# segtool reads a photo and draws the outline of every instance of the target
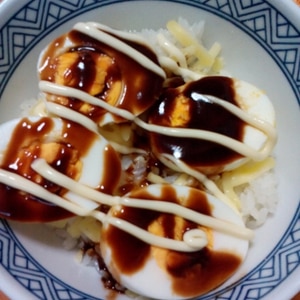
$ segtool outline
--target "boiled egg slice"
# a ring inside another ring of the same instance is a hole
[[[109,224],[104,222],[101,234],[101,254],[109,270],[118,282],[122,285],[136,293],[143,296],[156,299],[186,299],[202,295],[216,288],[235,273],[245,258],[248,250],[248,240],[229,233],[224,230],[223,232],[201,225],[186,220],[177,215],[144,209],[122,206],[115,206],[109,211],[108,216],[122,219],[158,236],[176,240],[182,240],[185,234],[195,229],[200,229],[206,234],[207,244],[203,249],[185,252],[162,248],[148,244],[123,231]],[[166,205],[176,203],[200,213],[224,221],[225,227],[229,223],[242,230],[245,228],[241,216],[219,200],[197,189],[181,186],[154,184],[129,193],[129,198],[146,199],[160,201],[166,201]]]
[[[92,188],[107,193],[113,193],[119,181],[121,172],[121,163],[118,155],[105,139],[99,135],[74,122],[58,118],[40,117],[26,117],[19,119],[15,119],[0,125],[0,151],[1,155],[0,162],[0,168],[13,174],[19,175],[43,187],[50,192],[81,205],[88,202],[81,197],[45,179],[31,168],[32,161],[42,158],[51,166],[64,175]],[[37,198],[34,190],[29,194],[13,189],[1,184],[0,199],[0,211],[2,216],[13,219],[32,221],[49,221],[70,215],[69,213],[62,213],[61,209]],[[98,205],[91,202],[89,209],[93,209]]]
[[[265,93],[253,85],[237,79],[220,76],[208,76],[178,87],[166,89],[162,95],[158,104],[151,112],[149,116],[149,123],[166,127],[171,129],[178,129],[178,134],[170,136],[157,133],[151,133],[151,149],[158,158],[165,153],[183,161],[193,168],[206,174],[215,174],[233,169],[250,160],[262,160],[269,156],[276,142],[275,117],[274,107]],[[183,129],[195,129],[199,132],[195,133],[193,138],[189,137]]]
[[[39,77],[41,81],[49,82],[57,86],[51,92],[47,91],[40,84],[40,88],[46,95],[46,99],[74,110],[88,117],[101,126],[112,122],[117,124],[125,119],[102,108],[102,101],[112,107],[126,110],[135,115],[139,115],[149,108],[157,99],[161,90],[165,74],[159,65],[155,54],[140,37],[135,34],[116,30],[100,24],[90,22],[88,23],[77,23],[71,31],[52,41],[40,55],[38,66]],[[70,95],[60,95],[60,87],[64,87]],[[84,96],[78,93],[74,95],[73,90],[83,92]],[[93,96],[93,103],[86,101]]]

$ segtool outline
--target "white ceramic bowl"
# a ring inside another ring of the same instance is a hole
[[[99,1],[71,1],[35,0],[31,1],[5,0],[0,6],[0,123],[20,115],[19,105],[25,100],[36,98],[38,92],[36,68],[37,58],[40,52],[53,38],[70,29],[74,23],[80,20],[100,22],[121,29],[159,28],[164,26],[167,21],[181,16],[192,22],[205,21],[205,42],[209,44],[214,41],[219,41],[222,46],[227,70],[236,77],[252,83],[264,89],[274,104],[277,115],[279,138],[275,153],[277,160],[276,170],[279,181],[279,193],[280,201],[275,215],[269,219],[265,225],[258,229],[247,259],[238,273],[217,292],[213,291],[201,299],[248,299],[288,299],[300,289],[300,204],[300,177],[299,140],[300,118],[299,113],[300,93],[300,9],[293,0],[280,1],[210,0],[188,1],[115,1],[111,0]],[[19,224],[14,222],[0,221],[0,288],[13,299],[103,299],[107,297],[99,282],[99,277],[93,268],[85,267],[75,262],[73,254],[62,249],[60,242],[55,236],[49,236],[43,227]]]

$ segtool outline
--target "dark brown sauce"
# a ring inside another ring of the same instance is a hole
[[[104,43],[98,41],[73,29],[71,32],[59,38],[49,45],[40,63],[40,80],[55,81],[55,75],[57,71],[57,64],[56,51],[63,47],[65,39],[69,38],[76,46],[65,51],[78,53],[78,60],[69,67],[66,73],[70,78],[70,86],[81,90],[88,91],[93,83],[95,79],[96,70],[97,66],[95,62],[97,56],[101,55],[105,55],[109,57],[113,60],[113,64],[108,68],[105,80],[105,86],[101,93],[95,96],[100,100],[107,101],[107,97],[112,84],[117,81],[122,81],[122,91],[118,101],[115,106],[132,112],[137,115],[149,108],[157,99],[160,93],[163,82],[163,78],[142,66],[137,62],[118,50]],[[153,52],[147,47],[143,45],[129,41],[125,42],[145,55],[156,63],[158,62]],[[84,113],[94,121],[100,122],[106,112],[99,107],[91,106],[90,110]],[[64,105],[78,111],[83,103],[79,99],[75,100],[70,98]],[[115,121],[121,120],[117,116]],[[74,106],[74,101],[77,102]]]
[[[33,160],[39,156],[40,152],[40,142],[52,129],[54,125],[52,119],[44,118],[35,124],[27,119],[24,119],[18,124],[13,133],[9,144],[6,150],[1,167],[2,168],[30,179],[36,178],[36,174],[30,167]],[[0,185],[0,216],[11,219],[23,221],[50,221],[71,216],[72,214],[50,203],[48,203],[28,194],[1,184]],[[47,181],[43,180],[42,185],[53,192],[57,192],[58,187]],[[34,145],[31,149],[27,149],[30,145]]]
[[[95,63],[97,59],[97,54],[92,51],[88,48],[75,48],[70,51],[78,54],[77,58],[72,65],[67,68],[66,67],[64,79],[69,83],[68,85],[75,88],[85,91],[89,91],[96,77],[96,72]],[[68,79],[69,76],[69,81]]]
[[[15,220],[25,222],[49,222],[66,218],[73,216],[71,213],[50,203],[41,200],[31,195],[23,193],[22,192],[4,185],[0,183],[0,217],[2,218]]]
[[[162,95],[160,102],[150,114],[149,123],[171,127],[171,122],[170,117],[175,109],[177,98],[182,94],[187,101],[184,108],[188,110],[189,120],[184,126],[176,126],[179,127],[199,129],[215,132],[232,138],[242,142],[245,123],[228,111],[216,104],[204,101],[197,97],[197,93],[211,95],[218,97],[233,104],[237,105],[235,98],[235,92],[233,86],[233,82],[230,78],[218,76],[216,77],[206,77],[194,82],[189,83],[182,88],[174,88],[166,89]],[[233,161],[241,157],[240,155],[230,149],[210,141],[200,140],[189,138],[181,138],[164,136],[157,134],[151,134],[151,145],[154,153],[167,153],[179,158],[190,165],[196,167],[218,167]]]
[[[237,269],[241,263],[241,258],[233,254],[217,251],[212,251],[207,248],[205,248],[201,251],[183,254],[178,252],[169,252],[166,261],[167,270],[172,275],[172,287],[175,293],[185,297],[200,296],[216,288],[232,275]]]
[[[102,276],[101,277],[101,281],[105,289],[107,289],[111,291],[110,297],[112,298],[118,294],[124,294],[126,289],[119,284],[114,278],[106,266],[102,257],[99,253],[99,249],[97,249],[99,245],[100,244],[95,244],[94,242],[88,241],[83,241],[83,246],[81,247],[81,251],[82,251],[84,256],[86,256],[87,255],[93,259],[97,265],[97,267],[101,272]],[[115,292],[116,294],[112,293]]]
[[[76,180],[80,175],[81,169],[77,163],[81,157],[85,156],[96,139],[97,135],[80,125],[69,121],[63,121],[62,136],[54,142],[47,140],[48,135],[54,127],[54,121],[50,118],[45,117],[36,121],[32,121],[26,118],[22,119],[17,125],[14,131],[4,154],[3,160],[0,167],[11,172],[18,174],[40,185],[52,193],[62,196],[66,191],[62,188],[43,178],[39,175],[30,167],[32,162],[37,158],[42,157],[54,168],[60,172]],[[68,217],[72,214],[52,204],[37,198],[33,196],[0,184],[0,216],[21,221],[46,222]],[[99,183],[103,190],[110,192],[114,190],[120,176],[120,169],[119,158],[109,146],[105,154],[105,166],[103,178],[103,182]],[[44,146],[49,147],[45,155]],[[110,173],[114,170],[113,175]]]
[[[119,157],[115,150],[110,146],[107,146],[104,151],[103,156],[104,154],[104,160],[103,158],[104,163],[103,168],[104,175],[101,184],[98,189],[102,192],[108,194],[114,194],[115,190],[118,185],[122,171]]]
[[[237,268],[241,264],[241,259],[234,254],[212,251],[207,247],[202,250],[191,253],[187,253],[163,249],[159,249],[164,253],[165,260],[158,263],[162,263],[170,276],[173,290],[180,296],[191,297],[203,294],[219,285],[227,279]],[[130,275],[142,270],[148,259],[151,254],[151,246],[117,228],[110,226],[103,236],[112,248],[112,262],[121,273]],[[197,224],[187,221],[183,221],[180,232],[175,232],[175,216],[163,213],[134,208],[122,207],[122,209],[113,215],[119,218],[124,219],[146,230],[153,222],[157,222],[158,226],[160,232],[155,234],[172,239],[182,239],[183,235],[186,231],[197,227]],[[186,199],[181,204],[194,210],[207,215],[211,215],[211,208],[204,193],[193,188],[190,193],[186,195]],[[163,189],[161,196],[155,197],[144,190],[138,190],[132,193],[132,197],[151,200],[161,200],[176,203],[179,201],[174,187],[165,185]]]

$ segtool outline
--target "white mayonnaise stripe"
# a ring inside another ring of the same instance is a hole
[[[102,31],[97,28],[94,23],[77,23],[73,28],[78,31],[97,40],[110,46],[125,54],[134,60],[147,69],[157,74],[163,78],[166,78],[166,75],[163,69],[157,64],[156,64],[147,57],[127,44],[109,34]]]
[[[87,117],[82,114],[75,111],[62,105],[55,103],[51,102],[47,102],[46,105],[47,111],[50,113],[65,119],[78,123],[91,131],[96,133],[99,134],[97,126],[97,124]],[[118,152],[122,154],[138,153],[145,154],[146,152],[145,150],[137,148],[132,147],[128,147],[114,142],[110,141],[111,146]]]
[[[198,237],[196,234],[194,240],[188,239],[185,241],[177,241],[157,236],[138,227],[126,221],[116,218],[108,216],[102,212],[98,211],[85,209],[82,207],[52,193],[35,183],[17,174],[6,171],[7,170],[0,169],[0,182],[6,185],[19,190],[29,193],[65,209],[79,216],[91,216],[103,223],[109,223],[128,233],[133,235],[146,243],[155,245],[159,247],[170,249],[178,251],[191,252],[201,249],[207,245],[207,240],[203,239],[203,233],[201,232]],[[75,186],[79,183],[75,182]]]
[[[249,114],[242,110],[238,107],[228,102],[214,96],[208,95],[198,95],[202,98],[207,98],[213,102],[221,106],[248,124],[264,133],[268,136],[268,141],[270,142],[266,142],[264,147],[261,151],[263,154],[265,151],[265,156],[267,157],[275,146],[277,139],[277,132],[275,128],[269,123],[263,120]]]
[[[129,120],[133,120],[135,117],[133,114],[126,110],[117,108],[111,105],[104,101],[99,100],[98,98],[94,97],[87,93],[77,89],[54,83],[47,81],[40,81],[39,84],[39,89],[43,92],[68,97],[73,97],[77,99],[79,99],[88,103],[102,108],[113,114],[117,115],[125,119]]]
[[[121,205],[158,211],[167,213],[171,213],[193,222],[213,229],[219,231],[246,239],[252,239],[253,235],[252,231],[246,228],[235,225],[194,211],[177,204],[163,201],[159,201],[153,200],[153,201],[108,195],[95,190],[87,186],[81,184],[50,167],[44,159],[36,159],[31,166],[36,172],[45,178],[81,196],[86,198],[108,206]]]
[[[76,194],[94,201],[100,204],[110,206],[119,204],[118,197],[110,196],[112,195],[102,193],[78,182],[63,174],[59,172],[47,164],[46,160],[40,158],[33,161],[30,167],[43,177],[54,183],[55,183],[71,191]]]
[[[0,170],[0,182],[6,185],[11,187],[28,193],[36,196],[47,201],[63,208],[77,215],[82,216],[86,215],[88,211],[79,206],[68,201],[48,191],[39,185],[17,174],[1,169]]]
[[[75,122],[80,124],[91,131],[97,133],[98,135],[98,128],[96,123],[94,122],[89,118],[78,112],[64,106],[51,102],[46,101],[46,109],[47,109],[49,113],[59,116],[62,118]]]
[[[115,29],[103,24],[95,22],[86,22],[86,24],[90,26],[109,33],[122,39],[126,39],[127,41],[136,42],[142,44],[147,44],[148,47],[151,48],[151,46],[144,37],[139,34],[137,34],[133,32],[126,31]]]
[[[90,95],[89,94],[74,88],[67,87],[46,81],[40,81],[39,86],[40,90],[44,92],[67,97],[73,97],[94,105],[101,107],[112,113],[122,117],[133,122],[145,130],[169,136],[202,139],[214,142],[222,145],[256,161],[265,159],[271,153],[271,146],[266,147],[259,151],[256,150],[243,143],[236,140],[220,134],[208,131],[196,129],[176,128],[166,127],[157,125],[149,124],[143,121],[135,116],[127,110],[117,108],[110,105],[104,101],[99,101],[99,99]],[[263,121],[258,121],[256,118],[252,123],[258,123],[260,127],[263,127],[265,132],[268,132],[269,124],[263,124]],[[274,136],[268,137],[271,141],[270,144],[274,145]],[[239,112],[239,116],[246,113],[241,110],[242,109],[237,108]],[[227,103],[231,106],[235,106],[233,104]],[[250,119],[255,117],[249,116]]]
[[[270,153],[266,154],[256,150],[245,144],[232,138],[225,136],[221,134],[209,131],[197,129],[178,128],[172,127],[166,127],[158,125],[150,124],[146,123],[139,118],[135,118],[134,121],[137,125],[146,130],[152,132],[159,134],[176,137],[185,138],[192,138],[205,140],[213,142],[224,146],[235,151],[236,152],[246,157],[248,157],[254,160],[262,160],[266,158]]]
[[[122,154],[127,154],[136,153],[145,154],[148,153],[144,150],[139,148],[132,147],[128,147],[121,144],[115,143],[117,142],[109,141],[109,144],[118,152]]]
[[[153,234],[132,224],[125,220],[113,217],[107,216],[103,221],[104,224],[106,222],[138,238],[144,242],[149,244],[155,246],[168,249],[185,252],[191,252],[199,250],[205,247],[208,243],[207,237],[202,230],[197,230],[198,235],[194,231],[194,238],[189,239],[185,239],[182,241],[161,237]],[[100,220],[97,216],[100,211],[95,211],[90,215]]]
[[[185,232],[183,236],[183,240],[192,247],[198,248],[197,247],[198,243],[203,242],[203,249],[208,243],[206,234],[203,230],[195,229],[190,229],[189,231]],[[204,245],[205,241],[206,243],[206,245]]]
[[[212,229],[221,232],[245,239],[250,240],[253,238],[253,232],[247,228],[242,227],[210,216],[205,215],[175,203],[160,201],[152,200],[154,201],[145,201],[140,199],[127,198],[125,197],[120,199],[120,204],[131,207],[144,208],[151,210],[163,212],[173,214],[195,223]]]

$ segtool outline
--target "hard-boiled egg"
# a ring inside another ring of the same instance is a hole
[[[250,159],[261,160],[269,156],[276,142],[275,119],[275,114],[273,106],[266,94],[255,86],[240,80],[219,76],[210,76],[173,88],[169,88],[164,91],[157,106],[151,112],[149,116],[149,123],[166,127],[170,127],[170,131],[174,129],[179,129],[179,133],[171,136],[151,132],[151,147],[156,156],[159,157],[164,154],[170,154],[186,163],[192,167],[206,174],[214,174],[233,169]],[[190,138],[186,132],[180,133],[180,129],[197,129],[196,137]]]
[[[74,89],[83,92],[97,100],[99,104],[89,104],[79,95],[75,97],[62,96],[58,93],[46,93],[46,99],[73,109],[87,116],[98,124],[103,125],[109,122],[120,122],[125,120],[108,112],[101,107],[101,101],[106,103],[113,107],[124,109],[136,115],[140,114],[150,107],[157,99],[161,90],[165,74],[159,65],[155,54],[140,37],[132,33],[118,31],[97,23],[79,23],[74,26],[73,30],[58,38],[48,45],[39,58],[38,68],[40,80],[50,82],[68,89]]]
[[[61,173],[76,181],[105,193],[113,193],[120,179],[121,167],[119,156],[103,137],[76,123],[58,118],[40,117],[29,117],[10,121],[0,126],[0,151],[1,155],[0,164],[1,169],[21,176],[43,187],[50,192],[70,200],[80,205],[82,201],[81,197],[45,179],[31,168],[32,161],[42,158],[51,166]],[[30,194],[10,188],[4,184],[0,184],[0,212],[2,216],[13,219],[32,221],[49,221],[70,215],[58,208],[36,197],[34,189]],[[91,209],[95,208],[97,204],[92,204]]]
[[[246,256],[248,249],[248,240],[226,231],[228,224],[235,227],[241,231],[245,229],[241,216],[217,199],[199,190],[183,186],[154,184],[129,193],[129,197],[161,201],[165,201],[167,205],[176,203],[200,213],[213,218],[212,225],[219,220],[225,223],[217,230],[200,223],[202,218],[198,218],[200,225],[180,217],[180,209],[177,214],[165,213],[145,209],[122,206],[115,206],[109,212],[109,217],[116,217],[129,222],[157,236],[180,241],[184,239],[185,234],[193,234],[193,230],[200,229],[204,234],[207,241],[206,245],[203,249],[185,252],[162,248],[148,244],[123,231],[111,225],[104,223],[101,235],[101,252],[105,263],[110,271],[120,284],[139,294],[150,298],[161,299],[185,299],[199,296],[210,291],[220,285],[236,271]]]

